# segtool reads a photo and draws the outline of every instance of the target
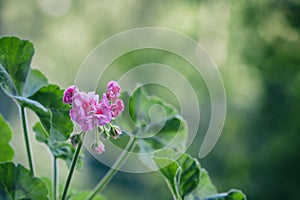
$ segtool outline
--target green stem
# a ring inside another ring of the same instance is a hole
[[[83,143],[84,135],[85,135],[84,132],[80,142],[79,143],[74,156],[72,161],[70,169],[68,175],[64,189],[63,193],[62,200],[66,200],[67,195],[68,191],[71,181],[73,174],[77,161],[79,157],[80,151]]]
[[[110,169],[105,175],[98,183],[90,194],[86,199],[87,200],[92,200],[98,192],[100,192],[110,181],[114,176],[121,165],[125,162],[129,155],[129,154],[134,148],[136,144],[136,139],[132,137],[131,137],[126,147],[122,152],[118,158]]]
[[[32,158],[30,143],[28,134],[27,121],[26,112],[24,107],[22,106],[20,106],[20,108],[22,123],[23,131],[24,135],[26,148],[27,154],[29,165],[30,170],[33,176],[34,176],[34,170]]]
[[[57,160],[56,156],[53,155],[53,181],[52,185],[53,183],[52,188],[52,199],[55,200],[57,199],[57,184],[58,186],[57,177],[58,171]]]

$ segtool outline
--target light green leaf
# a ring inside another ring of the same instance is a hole
[[[16,166],[12,163],[0,163],[0,195],[1,199],[10,200],[30,199],[31,200],[48,200],[47,196],[48,192],[47,188],[44,182],[37,178],[32,176],[30,171],[25,168],[21,165]]]
[[[33,127],[34,132],[36,133],[36,137],[37,141],[44,143],[46,143],[47,144],[49,139],[49,135],[45,130],[41,124],[40,122],[37,122]]]
[[[146,137],[144,138],[138,139],[138,141],[140,152],[146,153],[155,151],[164,148],[170,148],[176,151],[182,152],[186,149],[187,131],[186,124],[184,120],[178,115],[174,115],[163,121],[156,124],[163,123],[157,126],[162,127],[158,132],[155,124],[150,124],[142,128],[139,135]]]
[[[0,152],[0,162],[5,162],[13,160],[14,152],[9,143],[12,138],[12,133],[11,129],[9,125],[4,119],[2,115],[0,115]]]
[[[129,101],[129,113],[134,122],[139,126],[144,126],[150,123],[150,119],[149,112],[150,108],[154,105],[161,105],[165,110],[167,118],[168,117],[176,114],[177,112],[175,108],[158,98],[153,96],[149,96],[144,90],[142,86],[136,90],[134,92],[130,98]]]
[[[214,185],[213,185],[207,172],[205,169],[201,168],[201,175],[200,182],[198,186],[191,194],[186,197],[186,200],[246,200],[246,196],[240,191],[235,189],[230,190],[229,192],[223,193],[217,193],[217,191]]]
[[[181,116],[177,114],[178,112],[174,107],[155,96],[150,96],[146,93],[142,87],[140,87],[133,93],[129,100],[129,113],[131,117],[136,124],[137,136],[139,136],[138,143],[139,151],[145,153],[153,152],[160,149],[165,148],[170,148],[174,150],[184,152],[187,138],[187,129],[185,121],[183,120]]]
[[[207,172],[204,168],[201,168],[200,175],[200,181],[196,189],[190,194],[186,197],[186,200],[201,200],[205,198],[206,197],[211,196],[217,194],[217,191],[215,187],[212,183],[210,178]]]
[[[196,192],[198,196],[203,197],[209,196],[215,194],[217,194],[217,190],[213,184],[212,183],[207,171],[203,168],[201,168],[201,181],[197,188]]]
[[[171,192],[174,199],[179,200],[183,199],[182,198],[180,195],[178,184],[178,180],[180,176],[181,170],[181,169],[178,163],[176,162],[171,162],[171,160],[170,159],[161,157],[162,158],[156,157],[155,156],[154,160],[160,169],[160,171],[164,177]]]
[[[48,85],[48,81],[46,77],[38,70],[34,69],[31,69],[29,72],[29,73],[24,86],[22,96],[27,97],[28,97],[32,95],[38,91],[41,87]]]
[[[157,157],[157,153],[153,158],[165,178],[168,185],[173,195],[174,199],[180,200],[183,199],[190,193],[197,188],[200,180],[200,165],[197,160],[192,158],[187,154],[181,155],[179,159],[175,161],[171,158],[165,157]]]
[[[9,94],[15,96],[22,96],[23,88],[25,84],[29,70],[32,57],[34,53],[34,49],[32,43],[26,40],[22,40],[16,37],[4,37],[0,39],[0,83],[2,88]]]

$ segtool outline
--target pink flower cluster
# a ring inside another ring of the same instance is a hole
[[[84,132],[93,130],[96,126],[103,126],[111,122],[112,119],[117,118],[121,114],[124,109],[124,105],[123,100],[119,99],[121,90],[119,84],[115,81],[110,81],[107,86],[107,91],[102,96],[102,98],[99,103],[99,95],[95,94],[95,92],[80,92],[76,86],[71,86],[64,91],[63,101],[67,104],[72,104],[72,109],[71,107],[70,113],[71,119],[79,125]]]

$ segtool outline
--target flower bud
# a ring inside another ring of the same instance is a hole
[[[119,135],[123,134],[122,133],[121,129],[117,126],[112,125],[111,128],[111,132],[110,132],[114,139],[116,139]]]
[[[100,154],[104,152],[105,151],[105,147],[103,143],[100,141],[96,142],[94,142],[91,147],[91,148],[95,154]]]
[[[113,102],[117,100],[120,96],[121,89],[118,83],[119,82],[114,81],[110,81],[107,85],[107,93],[106,93],[108,100],[114,101]]]
[[[75,94],[75,93],[79,92],[77,86],[73,85],[71,86],[64,91],[63,102],[67,104],[72,104],[73,98],[73,97]]]
[[[80,134],[74,134],[70,137],[71,140],[71,144],[74,145],[72,146],[76,148],[80,142],[81,141]]]

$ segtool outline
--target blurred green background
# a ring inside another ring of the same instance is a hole
[[[102,41],[114,34],[133,28],[150,26],[170,28],[188,35],[204,46],[217,65],[222,75],[226,89],[228,106],[225,126],[221,137],[212,152],[200,161],[203,167],[207,168],[214,183],[220,191],[226,191],[231,188],[237,188],[243,190],[249,199],[284,199],[295,200],[299,199],[300,177],[300,24],[300,0],[253,0],[249,1],[227,0],[189,0],[185,1],[157,0],[133,0],[121,1],[113,0],[91,1],[67,0],[26,0],[0,0],[0,36],[14,35],[31,40],[35,46],[35,54],[32,66],[41,70],[48,77],[49,82],[57,84],[64,88],[73,83],[77,71],[84,59],[92,49]],[[197,92],[202,108],[199,134],[189,150],[193,156],[197,156],[200,142],[206,129],[210,113],[209,95],[202,79],[193,72],[193,68],[175,56],[165,52],[154,50],[140,50],[121,57],[112,64],[114,74],[119,74],[139,64],[154,62],[168,65],[180,71],[187,77]],[[172,198],[164,182],[158,173],[136,174],[119,173],[103,192],[110,199],[170,199]],[[11,124],[15,133],[12,144],[17,150],[15,161],[26,163],[26,159],[17,108],[1,91],[0,96],[0,111]],[[86,153],[84,172],[75,174],[74,187],[84,189],[90,189],[108,168],[97,161]],[[38,176],[50,176],[51,172],[50,160],[44,147],[35,141],[32,130],[31,139],[33,144],[36,168]],[[65,163],[60,163],[60,181],[65,182],[66,170]],[[28,118],[31,125],[38,119],[30,112]]]

